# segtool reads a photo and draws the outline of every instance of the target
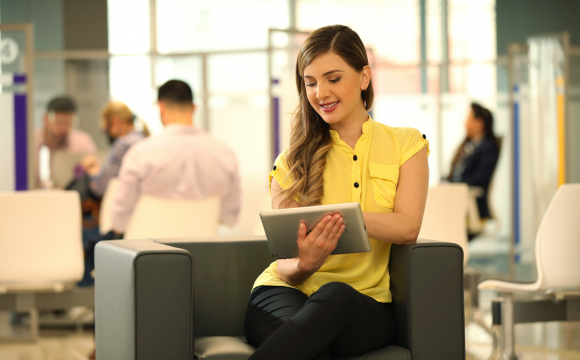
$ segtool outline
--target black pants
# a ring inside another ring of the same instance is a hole
[[[393,344],[395,340],[395,325],[391,305],[378,302],[372,298],[360,293],[347,284],[334,282],[323,286],[309,298],[304,294],[296,289],[284,287],[262,286],[257,288],[252,292],[246,316],[245,331],[248,342],[258,348],[249,360],[291,360],[330,359],[331,354],[341,356],[352,356],[362,354]]]

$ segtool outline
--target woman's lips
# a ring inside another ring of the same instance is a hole
[[[336,109],[339,103],[339,101],[335,101],[337,102],[331,103],[321,104],[321,110],[325,112],[331,112]]]

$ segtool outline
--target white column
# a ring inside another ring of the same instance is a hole
[[[14,98],[12,93],[0,93],[0,191],[15,191],[15,179],[14,128]]]

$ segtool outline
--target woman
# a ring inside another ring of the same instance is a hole
[[[90,183],[91,191],[98,197],[103,197],[108,181],[113,177],[118,176],[123,158],[131,146],[148,135],[147,129],[142,133],[135,130],[134,122],[135,117],[127,105],[119,102],[109,102],[103,109],[101,113],[101,125],[112,146],[104,163],[102,165],[95,156],[88,156],[83,160],[82,165],[87,173],[90,177]]]
[[[83,188],[90,188],[91,195],[98,199],[102,197],[111,178],[118,176],[123,159],[130,147],[145,137],[148,133],[146,127],[144,133],[136,131],[134,125],[134,115],[126,104],[116,102],[110,102],[103,109],[101,113],[101,126],[112,144],[106,159],[102,165],[95,156],[91,155],[84,158],[81,164],[88,176],[82,179]],[[118,236],[111,231],[104,235],[100,235],[100,230],[97,226],[83,229],[83,245],[85,252],[85,271],[83,277],[77,286],[91,286],[95,283],[91,272],[94,268],[94,247],[99,241],[116,239]],[[98,218],[98,212],[92,215],[92,220],[96,222]]]
[[[365,353],[395,343],[395,332],[389,287],[388,261],[391,243],[406,244],[415,242],[420,229],[428,188],[428,143],[417,130],[406,128],[393,128],[374,122],[367,113],[373,102],[372,75],[363,43],[357,34],[347,26],[335,25],[316,30],[306,40],[297,54],[296,81],[300,102],[293,120],[290,147],[278,157],[269,178],[273,209],[356,202],[361,204],[368,233],[371,239],[372,252],[330,256],[344,228],[340,215],[327,216],[308,234],[303,223],[297,233],[300,258],[275,261],[259,276],[254,285],[246,317],[246,336],[249,342],[258,348],[250,359],[329,359],[331,355],[352,355]]]
[[[491,218],[491,214],[488,206],[488,189],[499,157],[500,143],[493,130],[493,115],[489,110],[476,103],[472,103],[467,118],[465,125],[466,131],[466,138],[459,147],[454,157],[448,179],[449,181],[465,183],[471,186],[483,188],[483,195],[477,198],[477,204],[480,218],[483,220]]]

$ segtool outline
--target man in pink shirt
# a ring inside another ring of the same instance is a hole
[[[44,145],[50,150],[51,168],[53,156],[56,151],[65,151],[81,153],[95,153],[96,147],[90,135],[83,131],[73,128],[77,108],[75,103],[70,97],[62,96],[53,99],[48,103],[46,111],[43,118],[43,128],[38,130],[35,134],[36,154],[38,160],[39,149]]]
[[[112,206],[113,228],[116,233],[123,233],[141,195],[145,195],[173,199],[203,199],[216,196],[221,199],[221,222],[228,225],[235,225],[240,209],[240,180],[236,155],[228,146],[202,130],[194,126],[193,115],[195,109],[192,90],[184,81],[170,80],[159,88],[158,101],[161,119],[165,128],[161,134],[144,139],[132,146],[123,159],[119,176],[119,186]]]

